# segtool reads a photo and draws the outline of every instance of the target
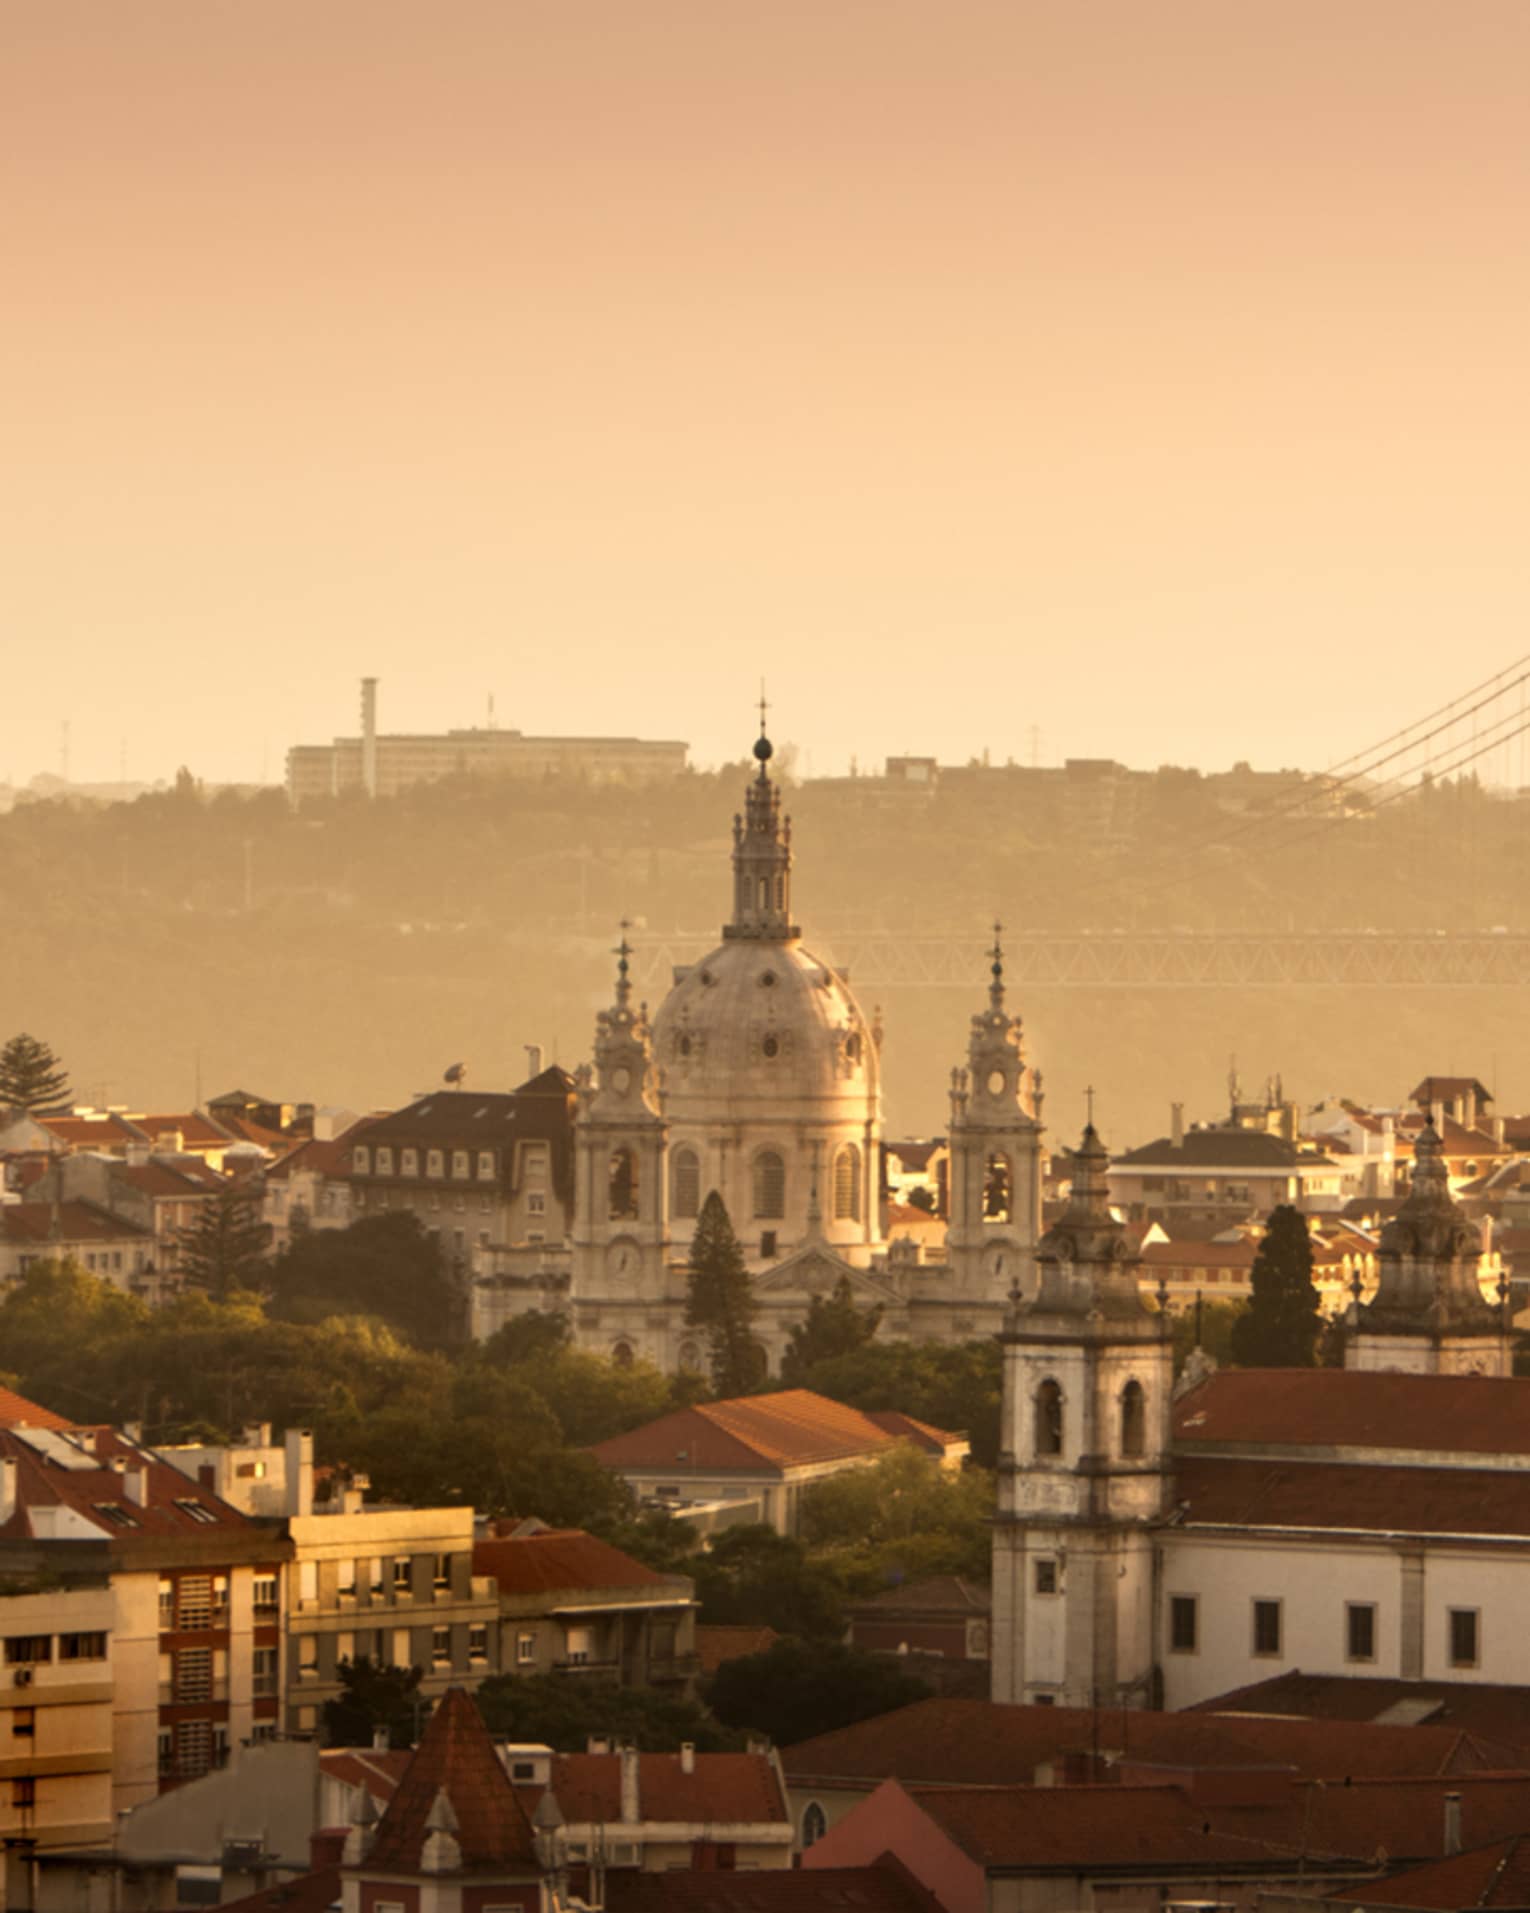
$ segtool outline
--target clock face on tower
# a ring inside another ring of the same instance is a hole
[[[1017,1267],[1013,1243],[1005,1241],[989,1244],[983,1251],[982,1264],[984,1272],[990,1279],[997,1281],[1013,1278]]]
[[[618,1241],[610,1245],[606,1252],[606,1267],[609,1274],[616,1277],[628,1277],[636,1272],[638,1258],[635,1245],[629,1241]]]

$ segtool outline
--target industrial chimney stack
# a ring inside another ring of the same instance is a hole
[[[378,789],[377,762],[376,701],[378,680],[374,677],[366,677],[361,680],[362,701],[362,781],[368,799],[376,799]]]

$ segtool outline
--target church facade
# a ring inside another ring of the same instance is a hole
[[[1041,1079],[1024,1061],[1019,1019],[1006,1010],[1001,953],[996,940],[987,1007],[972,1019],[967,1065],[952,1071],[948,1230],[943,1257],[889,1237],[881,1158],[882,1028],[860,1008],[847,973],[811,951],[792,915],[792,829],[770,770],[772,746],[762,730],[743,810],[734,820],[731,912],[716,949],[681,969],[655,1015],[634,999],[623,945],[612,1005],[598,1016],[592,1061],[576,1072],[575,1183],[569,1234],[569,1307],[578,1344],[622,1359],[642,1357],[668,1370],[705,1367],[704,1344],[685,1324],[688,1251],[702,1205],[713,1190],[724,1202],[753,1278],[761,1353],[773,1371],[812,1300],[848,1280],[859,1304],[881,1307],[883,1339],[964,1340],[997,1332],[1012,1293],[1032,1287],[1042,1194]]]

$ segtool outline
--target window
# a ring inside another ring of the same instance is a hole
[[[776,1230],[767,1230],[762,1232],[760,1240],[760,1257],[764,1260],[774,1259],[777,1253],[778,1245],[778,1236]]]
[[[316,1604],[318,1597],[318,1563],[314,1560],[304,1560],[299,1563],[299,1600],[301,1605]]]
[[[449,1666],[452,1660],[451,1631],[450,1626],[439,1626],[432,1629],[432,1661],[435,1666]]]
[[[278,1650],[274,1646],[254,1647],[252,1655],[252,1692],[255,1697],[271,1697],[276,1695],[278,1690]]]
[[[43,1664],[51,1662],[53,1644],[52,1635],[12,1635],[5,1638],[5,1661],[8,1666]]]
[[[636,1360],[635,1351],[629,1342],[622,1340],[614,1344],[611,1353],[611,1360],[616,1367],[624,1369],[632,1368]]]
[[[11,1804],[13,1809],[26,1810],[34,1809],[36,1802],[36,1783],[33,1777],[22,1777],[11,1780]]]
[[[11,1719],[11,1731],[14,1737],[31,1738],[35,1736],[35,1709],[31,1707],[17,1707],[12,1710]]]
[[[297,1672],[300,1680],[315,1680],[318,1674],[318,1636],[313,1634],[294,1636],[293,1644],[296,1651]]]
[[[269,1613],[277,1610],[279,1603],[277,1574],[273,1572],[257,1572],[253,1578],[253,1607],[256,1613]]]
[[[408,1668],[413,1665],[412,1645],[410,1631],[406,1629],[394,1629],[392,1637],[392,1664],[402,1668]]]
[[[1280,1657],[1282,1650],[1282,1603],[1275,1599],[1256,1599],[1253,1603],[1253,1655],[1260,1657]]]
[[[438,1149],[432,1149],[427,1152],[426,1162],[427,1166],[426,1173],[429,1178],[440,1179],[444,1176],[444,1156],[442,1151]]]
[[[412,1591],[412,1565],[410,1556],[394,1557],[392,1575],[395,1597],[409,1596]]]
[[[671,1213],[676,1220],[690,1220],[698,1217],[700,1202],[700,1162],[697,1153],[689,1148],[680,1148],[674,1154],[671,1161]]]
[[[785,1218],[785,1165],[782,1157],[774,1151],[765,1150],[755,1157],[753,1165],[753,1212],[756,1219],[772,1219]]]
[[[1000,1152],[989,1155],[985,1168],[983,1204],[983,1215],[986,1220],[1004,1222],[1011,1221],[1012,1199],[1012,1174],[1009,1158]]]
[[[572,1665],[585,1665],[590,1662],[591,1654],[592,1633],[589,1628],[579,1627],[569,1627],[566,1636],[566,1654],[568,1662]]]
[[[182,1576],[177,1584],[176,1601],[176,1626],[181,1631],[204,1631],[212,1625],[212,1582],[209,1576]]]
[[[167,1578],[163,1578],[158,1583],[159,1631],[171,1631],[174,1626],[174,1582]]]
[[[452,1155],[452,1176],[457,1179],[467,1179],[470,1174],[470,1158],[468,1150],[455,1150]]]
[[[834,1214],[836,1219],[856,1221],[860,1220],[860,1151],[853,1145],[847,1145],[838,1152],[834,1166]]]
[[[1145,1396],[1141,1383],[1131,1379],[1124,1387],[1121,1397],[1121,1453],[1124,1458],[1141,1458],[1145,1451]]]
[[[406,1177],[414,1177],[418,1175],[418,1151],[413,1148],[403,1148],[400,1155],[400,1174]]]
[[[1170,1599],[1170,1651],[1182,1653],[1196,1653],[1198,1646],[1198,1597],[1177,1594]]]
[[[546,1200],[545,1193],[538,1191],[532,1191],[527,1193],[527,1211],[530,1216],[544,1216],[546,1209]]]
[[[827,1832],[827,1822],[825,1813],[819,1802],[813,1801],[804,1810],[801,1826],[801,1845],[805,1849],[816,1843]]]
[[[488,1657],[488,1631],[487,1624],[477,1623],[470,1625],[468,1632],[468,1653],[470,1662],[479,1663],[485,1662]]]
[[[393,1171],[393,1152],[390,1146],[378,1146],[376,1150],[376,1173],[380,1176],[390,1176]]]
[[[204,1721],[182,1722],[175,1731],[176,1771],[183,1777],[193,1777],[209,1771],[212,1765],[213,1749],[212,1723]]]
[[[1480,1657],[1479,1626],[1479,1611],[1474,1609],[1450,1609],[1448,1613],[1448,1632],[1449,1664],[1453,1667],[1469,1667],[1478,1665]]]
[[[59,1661],[104,1660],[107,1654],[107,1633],[103,1631],[87,1631],[61,1634],[59,1638]]]
[[[157,1733],[157,1747],[159,1772],[163,1777],[174,1772],[174,1739],[173,1728],[160,1728]]]
[[[229,1621],[229,1580],[226,1574],[214,1576],[212,1581],[213,1627],[226,1628]]]
[[[359,1175],[366,1175],[370,1173],[370,1149],[366,1146],[357,1145],[352,1152],[352,1163],[354,1172]]]
[[[451,1577],[451,1558],[449,1554],[439,1553],[434,1555],[432,1585],[437,1592],[450,1589]]]
[[[482,1150],[477,1153],[477,1172],[479,1180],[492,1180],[495,1174],[495,1158],[492,1151]]]
[[[638,1167],[635,1155],[630,1148],[620,1147],[611,1154],[608,1167],[608,1212],[610,1220],[636,1218],[639,1213]]]
[[[533,1664],[536,1659],[536,1635],[530,1632],[522,1632],[517,1635],[516,1646],[516,1665],[523,1666]]]
[[[1034,1585],[1036,1594],[1046,1596],[1055,1595],[1058,1590],[1058,1564],[1055,1558],[1044,1557],[1036,1560],[1034,1566]]]
[[[369,1575],[369,1592],[374,1597],[381,1597],[384,1592],[386,1583],[386,1563],[383,1557],[375,1557],[371,1559]]]
[[[337,1591],[341,1600],[355,1600],[357,1588],[357,1564],[355,1559],[340,1561],[337,1565]]]
[[[1376,1658],[1376,1607],[1372,1604],[1348,1603],[1346,1607],[1346,1658],[1352,1661],[1371,1662]]]
[[[180,1704],[205,1702],[212,1699],[213,1671],[213,1657],[210,1649],[200,1648],[182,1650],[173,1656],[174,1674],[174,1700]]]
[[[1063,1400],[1061,1388],[1055,1380],[1048,1379],[1043,1381],[1037,1391],[1034,1407],[1034,1439],[1035,1451],[1038,1456],[1060,1456],[1063,1449]]]

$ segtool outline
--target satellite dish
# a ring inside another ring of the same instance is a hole
[[[447,1083],[460,1087],[465,1079],[465,1065],[457,1061],[444,1072],[443,1080]]]

